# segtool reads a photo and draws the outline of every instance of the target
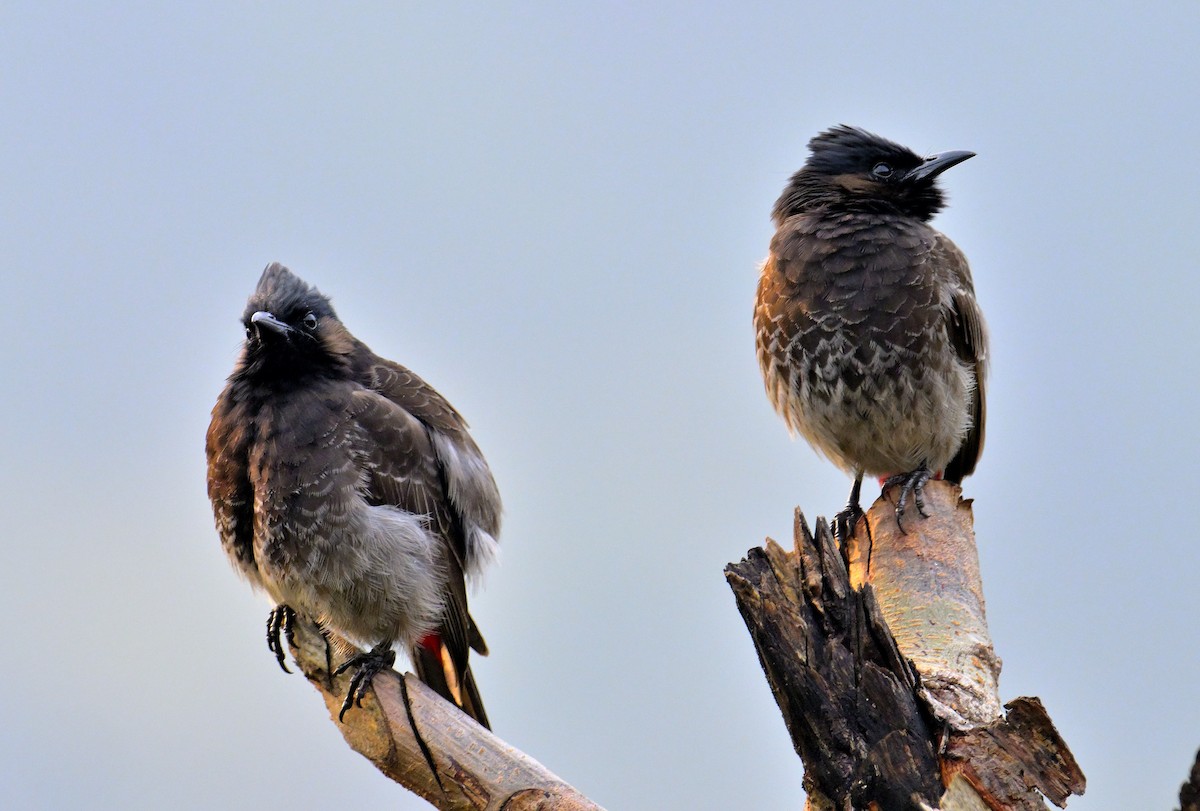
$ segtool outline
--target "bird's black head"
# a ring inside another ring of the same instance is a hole
[[[355,341],[338,319],[328,298],[277,262],[266,267],[253,294],[249,298],[242,320],[246,335],[243,353],[236,373],[263,382],[299,381],[312,376],[338,376],[346,373]]]
[[[777,225],[796,214],[823,209],[834,211],[860,210],[896,214],[929,221],[944,205],[943,194],[936,184],[936,178],[944,171],[971,157],[975,153],[960,151],[940,153],[923,158],[905,147],[859,128],[840,125],[816,135],[808,144],[811,153],[805,164],[792,178],[774,208],[773,217]]]

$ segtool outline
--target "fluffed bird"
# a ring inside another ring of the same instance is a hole
[[[265,269],[243,313],[245,341],[234,369],[213,410],[207,435],[208,491],[223,548],[238,572],[277,604],[268,621],[268,639],[285,670],[279,632],[293,610],[371,651],[351,658],[338,669],[355,671],[341,714],[360,701],[376,673],[394,664],[396,643],[408,649],[419,678],[485,726],[489,724],[468,661],[470,649],[486,655],[487,647],[467,608],[466,578],[478,576],[495,554],[502,504],[492,473],[460,414],[437,391],[406,367],[377,356],[342,325],[328,298],[276,262]]]
[[[974,471],[984,443],[987,336],[967,260],[952,241],[928,224],[946,203],[936,180],[944,171],[974,156],[973,152],[953,151],[922,157],[901,145],[858,128],[840,125],[819,134],[809,142],[810,156],[789,182],[772,210],[776,230],[761,272],[754,312],[757,354],[769,399],[792,433],[802,435],[818,452],[855,477],[848,505],[835,517],[835,530],[846,538],[862,513],[859,500],[863,475],[879,476],[884,487],[900,486],[896,513],[900,528],[910,495],[924,515],[922,492],[927,480],[940,474],[957,484]]]

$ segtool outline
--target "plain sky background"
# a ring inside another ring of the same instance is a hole
[[[1200,538],[1196,533],[1200,215],[1200,5],[1067,3],[579,4],[101,3],[6,2],[0,12],[0,270],[4,295],[0,592],[6,662],[0,684],[0,795],[10,808],[426,808],[345,746],[307,682],[281,674],[262,641],[268,604],[237,579],[220,551],[204,490],[203,432],[242,338],[238,318],[263,266],[278,259],[330,295],[345,323],[378,352],[416,369],[468,417],[506,499],[502,560],[472,605],[494,653],[474,667],[496,732],[610,809],[798,809],[802,774],[721,570],[767,536],[789,541],[793,506],[828,516],[844,503],[850,480],[787,433],[765,400],[753,350],[751,307],[773,202],[817,131],[841,121],[865,127],[924,152],[970,148],[979,156],[942,176],[951,207],[935,221],[969,256],[993,342],[987,450],[965,493],[973,498],[991,630],[1003,663],[1002,696],[1039,695],[1088,776],[1088,792],[1071,809],[1170,809],[1200,743]]]

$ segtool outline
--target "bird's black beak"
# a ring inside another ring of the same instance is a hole
[[[291,332],[291,328],[285,323],[276,318],[272,313],[264,311],[258,311],[253,314],[250,321],[261,337],[265,330],[280,336],[286,336]]]
[[[926,157],[921,165],[910,171],[905,178],[906,180],[919,181],[933,178],[950,168],[977,155],[969,151],[948,151]]]

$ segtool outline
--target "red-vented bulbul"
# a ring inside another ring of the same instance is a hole
[[[900,485],[896,517],[900,523],[910,494],[923,515],[922,486],[939,472],[956,483],[974,471],[984,443],[986,334],[967,262],[960,249],[928,223],[945,204],[936,177],[975,154],[958,150],[922,158],[908,149],[864,130],[842,125],[823,132],[809,142],[810,155],[776,202],[772,216],[777,228],[762,270],[754,313],[757,352],[769,398],[792,432],[802,434],[815,449],[855,477],[849,504],[835,519],[835,529],[845,538],[861,513],[859,498],[863,474],[886,477],[885,486]]]
[[[469,648],[485,655],[487,648],[468,611],[464,577],[478,575],[494,553],[502,506],[494,479],[463,418],[440,394],[407,368],[377,356],[344,327],[327,298],[280,264],[268,265],[244,311],[245,343],[234,370],[216,404],[207,436],[208,489],[222,546],[239,572],[278,604],[268,621],[270,645],[283,666],[280,630],[293,610],[371,650],[346,662],[339,670],[356,669],[341,714],[359,701],[376,673],[393,665],[395,642],[408,648],[419,677],[482,724],[489,725],[468,662]]]

